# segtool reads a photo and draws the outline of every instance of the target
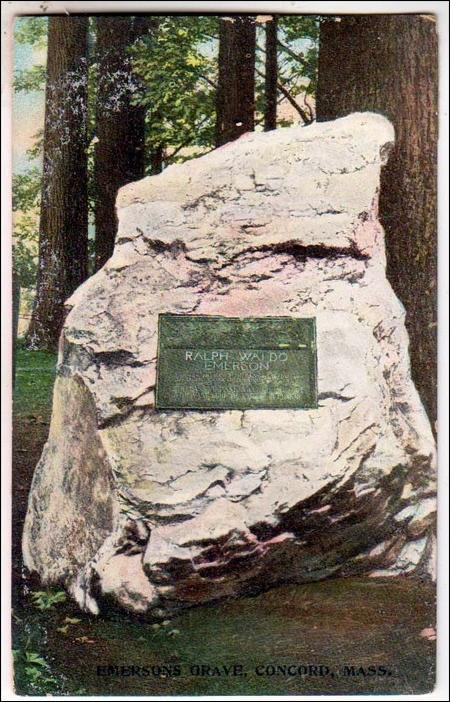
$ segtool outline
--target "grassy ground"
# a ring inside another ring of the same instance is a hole
[[[56,354],[40,351],[28,351],[19,347],[16,356],[16,377],[14,397],[14,411],[16,416],[23,417],[29,416],[48,417],[51,406],[51,397],[54,379],[56,362]]]
[[[421,693],[432,689],[434,676],[434,642],[422,633],[434,625],[434,588],[428,584],[406,579],[341,579],[306,585],[286,585],[260,595],[193,609],[160,626],[108,611],[96,619],[81,613],[62,591],[45,589],[40,583],[23,577],[20,553],[20,540],[32,473],[47,436],[55,361],[54,355],[20,350],[18,354],[15,399],[13,490],[13,626],[17,693],[22,694],[84,694],[147,695],[304,694]]]

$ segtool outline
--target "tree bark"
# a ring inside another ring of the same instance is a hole
[[[393,287],[405,306],[413,377],[432,422],[436,417],[437,371],[436,319],[437,309],[437,142],[438,67],[437,38],[434,16],[428,15],[372,15],[329,18],[322,22],[320,31],[319,74],[317,97],[317,116],[319,120],[329,120],[356,111],[372,110],[386,115],[394,125],[396,133],[395,148],[382,172],[380,194],[380,218],[386,233],[387,259],[387,275]]]
[[[220,146],[228,142],[236,139],[244,133],[254,130],[255,98],[255,70],[256,30],[255,17],[251,16],[234,15],[220,18],[218,70],[218,81],[216,101],[216,146]]]
[[[15,269],[13,267],[12,276],[12,385],[14,390],[15,385],[16,371],[17,346],[19,317],[20,313],[20,304],[21,290],[19,277]]]
[[[97,45],[98,79],[96,113],[96,142],[94,155],[95,229],[95,268],[100,269],[112,254],[118,225],[115,207],[116,196],[118,189],[127,183],[144,177],[145,163],[145,108],[132,104],[132,98],[139,86],[137,79],[133,74],[128,48],[149,30],[148,18],[110,15],[97,17]]]
[[[278,75],[277,52],[277,17],[273,16],[271,20],[267,22],[265,26],[266,38],[265,49],[266,47],[265,62],[265,100],[264,123],[264,130],[268,131],[276,129],[277,110],[277,93]]]
[[[158,145],[151,150],[150,155],[150,164],[151,174],[154,175],[161,173],[163,169],[164,163],[164,145]]]
[[[87,276],[87,245],[88,235],[87,184],[87,42],[88,17],[75,17],[53,16],[48,19],[48,44],[44,136],[43,175],[39,232],[39,262],[36,294],[32,317],[26,339],[28,347],[36,349],[52,349],[56,347],[65,315],[64,302]]]

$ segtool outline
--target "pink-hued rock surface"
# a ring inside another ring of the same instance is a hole
[[[68,300],[69,311],[61,340],[50,435],[34,477],[23,541],[25,564],[46,582],[64,584],[83,608],[96,613],[109,598],[125,608],[159,618],[182,607],[268,587],[281,582],[303,582],[349,574],[429,576],[433,574],[435,494],[434,443],[427,417],[411,378],[403,308],[385,276],[384,234],[376,215],[380,170],[394,140],[393,126],[379,114],[357,113],[333,122],[248,135],[209,154],[124,187],[118,195],[119,228],[113,257]],[[315,317],[317,326],[318,409],[163,411],[154,408],[158,313],[164,312],[202,315]]]

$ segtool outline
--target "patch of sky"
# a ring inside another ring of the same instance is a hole
[[[43,127],[44,119],[45,95],[44,90],[22,91],[13,90],[13,133],[12,137],[13,149],[13,174],[25,173],[31,166],[41,166],[41,159],[31,157],[27,151],[34,146],[36,135]],[[46,57],[46,48],[35,47],[28,43],[21,43],[16,40],[14,44],[14,72],[26,70],[38,65],[45,65]],[[22,19],[16,19],[15,30],[20,30]]]

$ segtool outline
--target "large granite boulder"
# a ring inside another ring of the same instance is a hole
[[[302,582],[352,574],[428,576],[432,570],[434,510],[434,443],[427,418],[411,378],[403,308],[386,278],[383,231],[376,216],[380,170],[395,136],[391,124],[379,114],[359,113],[328,123],[248,135],[208,154],[122,188],[118,197],[119,230],[113,257],[72,296],[61,340],[50,434],[34,476],[23,540],[25,564],[47,583],[64,584],[84,609],[97,613],[105,601],[157,617],[193,604],[268,587],[284,581]],[[203,315],[316,317],[319,408],[233,411],[156,410],[154,400],[158,313],[166,312]]]

